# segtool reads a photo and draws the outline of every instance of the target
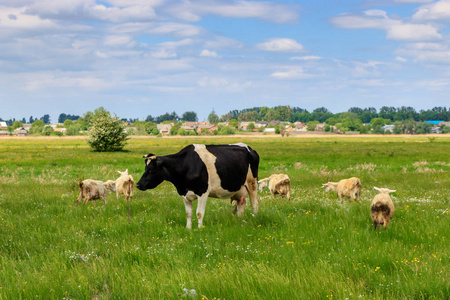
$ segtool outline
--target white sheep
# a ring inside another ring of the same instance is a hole
[[[348,179],[344,179],[338,182],[328,182],[322,186],[326,188],[324,191],[328,193],[331,190],[337,193],[338,196],[343,204],[343,197],[347,197],[349,203],[351,199],[359,200],[361,192],[361,183],[360,179],[356,177],[353,177]]]
[[[94,201],[94,207],[97,199],[102,199],[104,203],[106,205],[106,195],[108,191],[115,192],[115,182],[111,180],[105,182],[97,180],[87,179],[77,183],[80,189],[80,193],[78,198],[76,201],[76,206],[78,206],[79,202],[84,198],[83,204],[85,204],[89,201]]]
[[[260,191],[264,190],[262,189],[268,186],[268,187],[273,197],[277,194],[280,194],[282,197],[285,196],[289,199],[290,199],[290,178],[285,174],[274,174],[270,176],[270,177],[262,179],[258,181],[259,189]]]
[[[125,200],[127,201],[132,200],[134,188],[134,181],[132,176],[128,174],[128,169],[124,172],[118,171],[118,173],[122,175],[115,181],[115,188],[117,199],[118,201],[121,193],[125,195]]]
[[[381,192],[375,196],[371,204],[371,216],[373,221],[374,229],[376,229],[379,225],[386,229],[387,225],[391,222],[395,209],[394,205],[391,198],[389,194],[397,191],[395,190],[391,190],[387,188],[379,188],[375,187],[373,188]]]

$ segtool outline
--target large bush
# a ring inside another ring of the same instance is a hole
[[[111,117],[110,113],[102,108],[98,108],[95,112],[91,120],[92,122],[91,131],[87,140],[88,144],[96,151],[119,151],[123,149],[126,144],[126,140],[128,139],[128,135],[125,131],[125,125],[119,119],[119,117]]]

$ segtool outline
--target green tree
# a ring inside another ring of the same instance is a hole
[[[250,123],[247,127],[248,132],[249,131],[252,131],[256,128],[254,123]]]
[[[74,122],[70,119],[66,119],[63,124],[66,129],[73,125]]]
[[[198,120],[197,114],[195,112],[191,111],[184,112],[181,118],[182,121],[195,122],[199,121]]]
[[[37,120],[33,122],[29,132],[31,134],[39,134],[43,131],[44,127],[44,123],[43,120]]]
[[[219,118],[217,114],[214,111],[212,112],[208,115],[208,119],[207,117],[209,123],[214,124],[218,123],[219,122]]]
[[[307,130],[310,131],[315,131],[316,127],[319,123],[318,121],[311,121],[307,123]]]
[[[234,129],[238,128],[238,121],[235,119],[231,119],[229,122],[229,127],[234,128]]]
[[[20,121],[14,121],[12,125],[12,130],[16,130],[15,129],[23,127],[23,123]]]
[[[119,151],[123,149],[126,144],[126,140],[128,139],[128,135],[125,131],[125,124],[119,120],[119,116],[111,117],[110,113],[102,107],[96,109],[92,118],[92,129],[87,140],[88,144],[96,151]]]
[[[45,126],[42,133],[44,134],[42,135],[50,136],[54,131],[54,130],[51,126],[47,125],[48,126]]]

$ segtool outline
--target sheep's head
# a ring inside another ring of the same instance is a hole
[[[110,191],[115,192],[116,190],[115,185],[115,181],[111,180],[107,180],[109,181],[104,182],[105,188]]]
[[[267,178],[263,179],[259,181],[258,180],[259,191],[261,191],[266,187],[267,187],[269,179],[270,178]]]
[[[389,194],[390,193],[396,192],[396,190],[391,190],[387,188],[381,188],[375,187],[373,188],[381,193]]]
[[[324,184],[322,184],[323,189],[324,188],[325,188],[325,192],[327,193],[331,190],[332,191],[336,191],[336,188],[338,183],[334,182],[328,182]]]
[[[124,176],[128,175],[128,170],[127,168],[124,172],[118,171],[118,173],[122,176]]]

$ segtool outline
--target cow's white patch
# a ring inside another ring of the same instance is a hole
[[[152,157],[148,157],[147,161],[147,165],[149,165],[151,161],[151,160],[156,159],[156,156],[150,156]]]
[[[203,162],[204,162],[207,169],[208,175],[208,189],[206,193],[208,193],[210,197],[219,198],[223,199],[226,198],[230,198],[235,195],[237,191],[229,191],[222,188],[220,178],[218,174],[215,166],[216,158],[213,154],[208,151],[207,150],[205,145],[198,144],[194,144],[194,149],[198,154]]]
[[[239,143],[231,144],[228,145],[233,145],[237,146],[244,147],[250,152],[250,149],[247,147],[249,146],[244,143],[240,142]]]

